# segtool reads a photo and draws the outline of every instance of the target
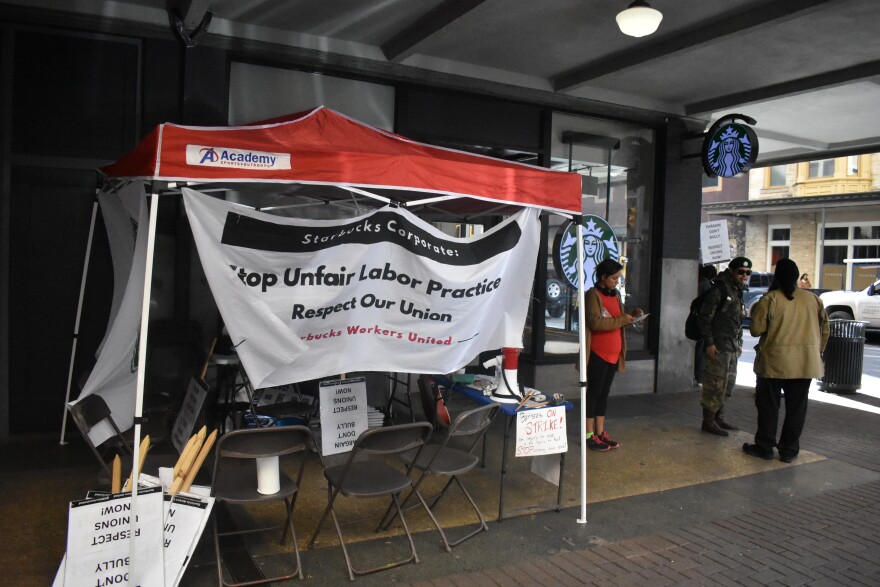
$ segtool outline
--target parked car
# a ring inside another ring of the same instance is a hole
[[[566,294],[566,286],[560,280],[551,277],[546,280],[546,310],[550,317],[557,318],[563,316],[568,303],[568,297]]]
[[[831,291],[820,294],[820,298],[823,302],[831,320],[859,320],[867,323],[866,330],[880,331],[880,280],[878,280],[861,291]]]
[[[753,272],[750,277],[748,289],[743,292],[743,303],[744,305],[743,314],[745,318],[749,318],[751,314],[751,310],[758,301],[768,290],[773,278],[773,274],[765,272]]]

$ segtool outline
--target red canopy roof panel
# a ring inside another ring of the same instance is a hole
[[[399,190],[403,201],[414,199],[412,191],[423,192],[419,197],[428,197],[432,194],[457,195],[510,204],[532,206],[573,213],[581,213],[581,181],[577,174],[554,171],[421,143],[363,124],[327,108],[320,107],[312,111],[239,127],[191,127],[167,123],[160,125],[134,149],[116,162],[101,169],[108,177],[174,181],[211,182],[272,182],[341,185]]]

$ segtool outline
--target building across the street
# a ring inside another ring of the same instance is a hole
[[[796,261],[803,272],[808,273],[813,287],[826,290],[863,289],[875,281],[880,272],[880,152],[754,168],[748,173],[747,195],[741,178],[718,180],[718,184],[704,187],[704,220],[729,219],[729,232],[737,252],[750,257],[757,271],[773,271],[778,259],[788,257]]]

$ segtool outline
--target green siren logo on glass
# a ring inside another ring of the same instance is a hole
[[[707,133],[703,143],[702,156],[704,170],[707,176],[728,178],[737,176],[749,170],[757,159],[758,153],[758,145],[757,136],[751,128],[745,125],[730,122],[719,125],[717,122]]]
[[[619,248],[616,236],[612,228],[602,217],[594,215],[583,215],[583,221],[584,275],[585,287],[590,288],[595,284],[595,268],[601,261],[610,258],[615,260],[619,259]],[[563,277],[572,288],[577,289],[577,226],[575,222],[568,222],[560,227],[554,240],[553,253],[554,265],[558,274]]]

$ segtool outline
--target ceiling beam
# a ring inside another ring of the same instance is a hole
[[[880,75],[880,61],[874,61],[849,67],[776,84],[709,99],[685,105],[685,112],[689,115],[694,115],[698,113],[710,113],[750,103],[765,101],[784,96],[790,96],[826,88],[837,86]]]
[[[751,29],[778,23],[780,21],[802,16],[808,11],[815,10],[830,2],[839,2],[843,0],[777,0],[773,2],[762,1],[728,12],[698,23],[680,32],[674,32],[639,45],[636,49],[617,52],[607,57],[590,62],[562,73],[551,80],[555,91],[562,92],[574,89],[594,79],[631,67],[637,66],[674,53],[692,49],[728,36],[738,34]]]
[[[765,130],[761,130],[755,127],[755,132],[759,139],[773,140],[786,143],[800,146],[808,149],[820,151],[827,150],[831,147],[830,143],[805,138],[780,132]]]
[[[476,8],[487,0],[446,0],[401,31],[381,46],[381,50],[389,61],[399,63],[414,53],[417,45],[437,32]]]

